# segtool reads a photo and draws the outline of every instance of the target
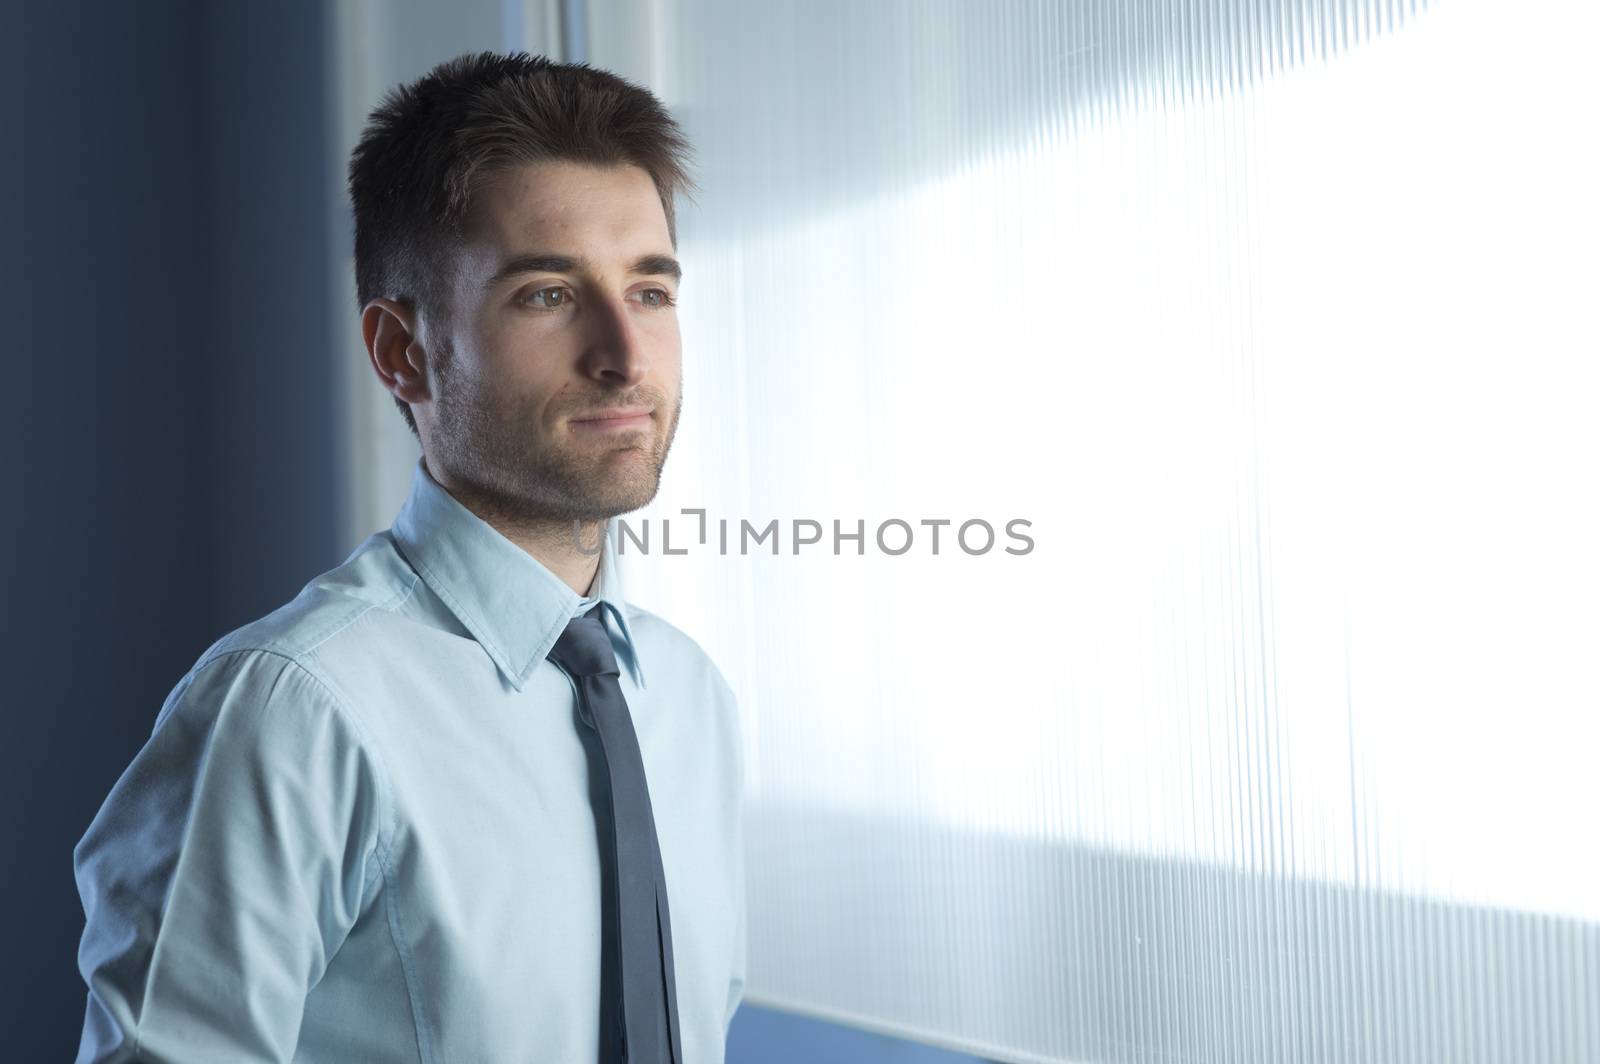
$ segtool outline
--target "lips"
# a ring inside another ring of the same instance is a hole
[[[647,418],[652,412],[650,408],[615,408],[569,419],[576,423],[615,421],[619,422]]]
[[[650,408],[613,408],[571,419],[569,425],[573,432],[585,435],[646,432],[652,424],[652,412]]]

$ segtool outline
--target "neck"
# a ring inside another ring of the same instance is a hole
[[[548,569],[581,596],[588,596],[596,579],[600,558],[599,548],[606,530],[606,522],[602,520],[575,522],[571,519],[541,519],[507,511],[492,499],[475,493],[467,486],[441,477],[430,467],[426,467],[429,475],[466,508]]]
[[[596,581],[600,558],[599,553],[587,554],[578,548],[580,544],[591,550],[598,546],[605,531],[604,522],[582,522],[575,527],[573,521],[555,522],[532,522],[511,520],[492,512],[478,513],[481,518],[543,565],[581,596],[590,594]]]

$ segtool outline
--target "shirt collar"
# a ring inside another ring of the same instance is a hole
[[[603,535],[599,568],[589,596],[582,598],[542,563],[473,513],[436,482],[420,456],[413,470],[410,491],[390,530],[403,556],[487,652],[507,681],[520,692],[573,617],[603,602],[613,644],[627,660],[637,686],[645,687],[636,646],[629,625],[610,535]]]

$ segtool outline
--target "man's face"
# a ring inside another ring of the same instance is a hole
[[[675,306],[679,286],[664,211],[648,172],[633,166],[600,168],[566,161],[521,165],[480,182],[454,280],[447,353],[430,370],[432,401],[415,409],[428,466],[501,516],[512,521],[599,520],[638,509],[653,499],[678,420],[681,403],[681,340]]]

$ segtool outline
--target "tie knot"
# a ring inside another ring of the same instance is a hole
[[[597,605],[586,614],[573,617],[547,656],[574,676],[619,675],[619,670],[609,636],[602,621],[603,605]]]

